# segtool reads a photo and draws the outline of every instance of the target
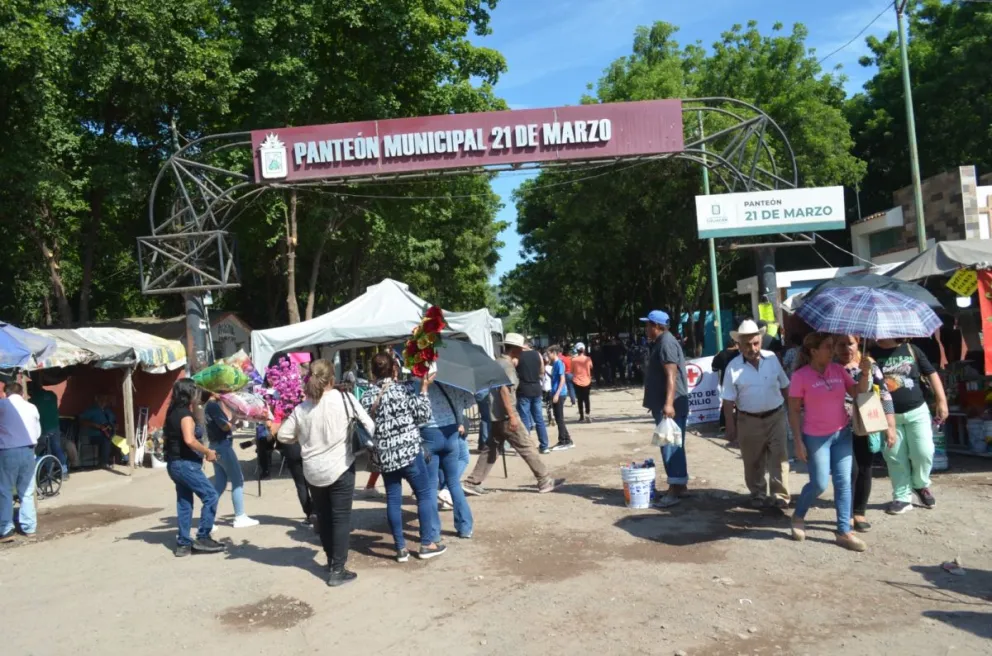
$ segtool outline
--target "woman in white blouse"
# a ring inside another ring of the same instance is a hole
[[[357,574],[346,569],[351,531],[350,521],[355,481],[354,456],[349,435],[350,418],[357,418],[371,435],[375,426],[367,413],[350,393],[344,393],[334,388],[333,364],[325,360],[318,360],[311,365],[310,375],[305,386],[306,400],[297,406],[278,430],[277,439],[285,444],[299,441],[302,452],[304,475],[310,487],[313,504],[318,520],[320,538],[328,560],[330,572],[326,583],[333,587],[355,580]]]

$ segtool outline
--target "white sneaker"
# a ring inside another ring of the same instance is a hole
[[[234,528],[247,528],[259,525],[259,521],[252,518],[246,515],[239,515],[234,518],[233,525]]]
[[[441,510],[449,510],[453,509],[453,502],[451,496],[450,491],[446,489],[443,489],[438,492],[438,500]]]

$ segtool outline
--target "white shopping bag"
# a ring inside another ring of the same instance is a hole
[[[683,436],[681,430],[676,422],[671,418],[665,417],[657,425],[652,437],[652,446],[671,446],[678,447],[682,445]]]

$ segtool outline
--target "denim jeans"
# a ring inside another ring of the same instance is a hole
[[[478,401],[478,406],[480,418],[479,433],[479,444],[480,450],[485,447],[489,440],[491,425],[491,419],[490,398],[488,392],[484,397]]]
[[[0,449],[0,536],[14,528],[13,515],[13,493],[15,489],[20,500],[19,522],[21,530],[26,534],[34,534],[37,527],[37,517],[35,505],[35,466],[36,462],[34,448],[30,446]]]
[[[460,484],[460,476],[464,467],[461,461],[461,450],[460,443],[466,443],[459,434],[457,424],[443,427],[427,427],[421,429],[421,434],[426,446],[433,456],[428,466],[428,474],[431,486],[434,491],[439,490],[439,471],[444,473],[446,481],[455,482],[448,487],[452,500],[455,529],[459,535],[471,535],[473,530],[473,517],[464,492]],[[432,526],[429,534],[430,542],[438,542],[441,537],[440,514],[435,512],[436,521]]]
[[[567,385],[568,397],[572,404],[574,405],[576,398],[574,383],[574,374],[566,374],[566,381]]]
[[[62,447],[61,440],[61,434],[59,430],[55,430],[44,433],[39,441],[46,444],[48,452],[58,458],[62,466],[63,474],[68,473],[68,464],[67,457]]]
[[[853,442],[851,428],[847,427],[831,435],[820,437],[803,434],[803,441],[807,451],[807,464],[810,480],[803,488],[796,504],[794,515],[801,519],[805,517],[814,500],[824,492],[832,478],[834,490],[834,501],[837,517],[837,534],[845,534],[851,531],[850,525],[852,506],[851,476],[853,455]]]
[[[463,437],[458,441],[458,461],[460,467],[458,481],[460,483],[461,477],[470,462],[470,450],[468,444],[467,439]],[[438,477],[438,489],[448,489],[448,480],[444,473],[443,469],[439,468]]]
[[[669,485],[687,485],[689,480],[685,447],[685,443],[687,436],[686,430],[688,415],[677,416],[673,419],[682,431],[683,443],[680,447],[668,446],[661,447],[661,453]],[[663,417],[663,410],[651,410],[655,424],[659,423]]]
[[[232,490],[232,499],[235,517],[245,515],[244,504],[244,476],[231,439],[226,439],[222,441],[209,443],[210,448],[217,452],[218,458],[214,463],[214,475],[213,484],[219,498],[224,492],[230,480]]]
[[[417,500],[420,542],[424,547],[432,544],[430,533],[433,529],[435,522],[439,522],[437,506],[437,486],[431,487],[427,464],[422,454],[418,454],[412,463],[396,471],[381,473],[386,488],[387,506],[387,517],[394,540],[396,549],[404,549],[406,544],[403,532],[402,507],[402,484],[405,479],[412,488]]]
[[[536,425],[538,440],[540,448],[548,448],[549,444],[549,440],[546,426],[543,414],[544,410],[541,397],[518,397],[517,402],[517,409],[521,419],[529,433]]]
[[[190,537],[192,519],[194,494],[200,498],[202,506],[196,539],[203,539],[208,537],[213,526],[219,497],[217,492],[203,471],[201,463],[188,460],[172,460],[167,463],[167,471],[176,486],[178,528],[177,545],[189,545],[193,542]]]

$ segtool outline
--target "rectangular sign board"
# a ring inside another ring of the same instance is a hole
[[[846,227],[843,186],[818,188],[807,188],[700,196],[696,196],[697,225],[700,238],[716,238],[841,229]]]
[[[593,104],[554,108],[444,115],[262,130],[251,132],[256,182],[286,182],[512,164],[595,159],[673,153],[684,149],[681,101],[668,99],[622,103]]]

